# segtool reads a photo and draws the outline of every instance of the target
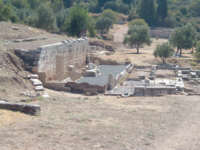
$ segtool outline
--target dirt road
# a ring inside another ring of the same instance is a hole
[[[123,43],[125,35],[127,34],[128,30],[128,24],[124,24],[126,25],[114,25],[113,29],[109,32],[113,35],[113,41],[117,43]]]

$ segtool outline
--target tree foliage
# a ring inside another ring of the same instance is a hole
[[[149,27],[146,25],[131,25],[130,27],[129,25],[129,30],[127,35],[124,40],[124,43],[127,44],[132,47],[135,46],[137,50],[137,54],[139,54],[139,48],[145,44],[150,45],[151,43],[149,32]]]
[[[190,24],[190,23],[182,27],[176,28],[175,30],[172,34],[170,39],[170,43],[175,47],[177,48],[177,51],[176,53],[177,55],[179,51],[180,53],[180,57],[182,54],[182,50],[185,49],[190,49],[195,45],[196,35],[196,31],[192,24]]]
[[[200,62],[200,41],[198,41],[196,45],[195,51],[196,50],[194,55],[198,62],[199,60]]]
[[[68,33],[69,35],[74,36],[80,37],[81,36],[87,32],[89,25],[89,18],[87,10],[86,10],[81,7],[77,5],[77,6],[72,7],[70,10],[69,15],[65,23],[64,22],[63,31],[64,31]]]
[[[161,45],[159,45],[157,46],[154,52],[154,56],[156,57],[160,57],[162,60],[163,64],[166,63],[166,59],[172,56],[174,52],[173,48],[168,44],[170,43],[165,43]]]
[[[53,13],[53,10],[48,7],[48,5],[41,5],[38,10],[38,18],[36,24],[37,27],[44,29],[53,31],[56,30],[57,26],[56,25],[56,19]]]
[[[153,0],[141,0],[139,8],[139,16],[142,18],[151,26],[155,25],[155,18],[156,14],[155,1]]]
[[[167,0],[157,0],[158,7],[157,10],[157,17],[158,21],[162,23],[162,21],[163,23],[165,19],[168,15],[168,4]]]
[[[143,25],[148,27],[148,25],[145,21],[144,19],[134,19],[136,20],[132,20],[129,24],[129,27],[137,25],[138,26],[143,26]]]
[[[104,10],[104,11],[101,16],[97,19],[96,24],[96,29],[100,31],[101,33],[105,33],[109,31],[108,30],[112,27],[116,20],[116,16],[114,12],[111,10]]]
[[[9,5],[4,5],[2,0],[0,0],[0,21],[6,21],[11,19],[12,17],[12,13],[11,6]]]

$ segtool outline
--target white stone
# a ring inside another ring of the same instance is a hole
[[[41,96],[44,98],[49,98],[50,97],[48,93],[45,93]]]
[[[42,86],[36,86],[35,89],[37,91],[44,91],[44,87]]]
[[[30,74],[32,75],[28,75],[28,79],[39,79],[39,76],[36,74]]]
[[[31,80],[33,85],[36,86],[41,86],[42,84],[42,82],[40,80],[36,79],[29,79]]]

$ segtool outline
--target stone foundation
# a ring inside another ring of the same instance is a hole
[[[177,91],[175,87],[174,88],[172,87],[173,88],[165,87],[157,87],[159,88],[153,87],[135,87],[135,91],[134,96],[160,96],[165,95],[176,94]]]

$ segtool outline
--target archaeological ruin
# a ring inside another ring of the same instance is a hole
[[[24,60],[26,69],[34,73],[36,73],[43,76],[47,81],[50,80],[62,80],[70,76],[74,76],[71,74],[73,73],[75,68],[80,68],[86,64],[86,60],[87,54],[89,48],[88,39],[86,38],[79,38],[81,39],[73,40],[67,40],[60,42],[52,44],[41,46],[37,48],[32,50],[16,49],[15,54]]]
[[[23,60],[27,70],[38,75],[39,76],[31,76],[30,80],[34,86],[36,91],[40,91],[44,90],[43,86],[57,91],[62,91],[90,95],[94,95],[101,94],[126,97],[129,96],[159,96],[163,95],[176,94],[185,89],[185,85],[184,82],[192,80],[199,81],[200,71],[194,71],[189,68],[185,68],[174,65],[141,66],[124,63],[120,64],[107,61],[106,63],[100,60],[95,65],[96,56],[91,55],[97,52],[98,44],[94,51],[94,45],[90,43],[86,37],[74,40],[66,40],[52,44],[43,45],[33,49],[16,49],[14,53]],[[101,47],[99,51],[103,51]]]

